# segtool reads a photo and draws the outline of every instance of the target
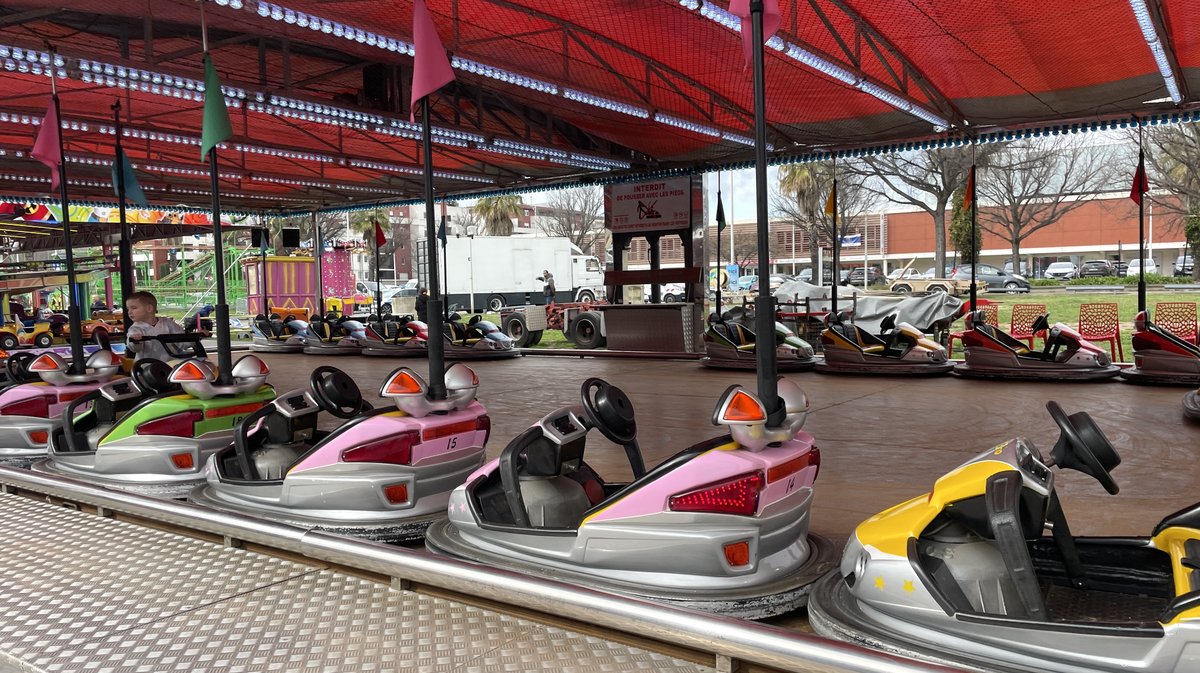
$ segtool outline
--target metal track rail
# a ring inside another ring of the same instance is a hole
[[[906,660],[888,654],[767,625],[685,610],[431,555],[422,552],[231,515],[189,504],[113,491],[69,479],[0,466],[0,490],[6,493],[31,493],[95,508],[100,515],[121,514],[159,524],[221,537],[228,546],[249,543],[333,565],[392,578],[394,586],[424,585],[487,601],[568,619],[630,639],[649,640],[710,655],[717,671],[729,673],[746,664],[753,668],[820,673],[964,673],[957,669]]]

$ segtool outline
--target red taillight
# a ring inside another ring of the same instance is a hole
[[[43,418],[49,418],[49,406],[55,399],[45,396],[38,396],[12,403],[6,405],[0,409],[0,415],[13,416],[27,416]]]
[[[732,567],[745,566],[750,564],[750,554],[749,543],[746,541],[738,541],[740,542],[731,543],[724,545],[723,550],[727,563]]]
[[[757,512],[759,495],[765,481],[762,472],[753,472],[736,477],[730,480],[670,497],[669,508],[674,511],[720,513],[750,516]]]
[[[194,470],[194,458],[190,452],[179,453],[171,454],[171,460],[173,464],[177,469],[186,470]]]
[[[384,487],[383,492],[385,497],[390,504],[400,504],[408,502],[408,490],[406,484],[395,484]]]
[[[39,445],[45,445],[48,441],[48,431],[32,431],[28,433],[29,440],[33,443]]]
[[[342,451],[342,462],[361,462],[388,463],[402,465],[407,465],[411,463],[412,448],[421,442],[421,435],[419,431],[413,430],[390,436],[362,446]]]
[[[467,420],[440,426],[431,427],[423,431],[423,436],[424,442],[443,437],[455,435],[476,430],[477,426],[476,421],[472,420]]]
[[[203,419],[203,413],[199,411],[185,411],[141,424],[136,427],[135,434],[142,435],[173,436],[182,437],[193,437],[195,433],[194,425]]]
[[[819,472],[820,457],[820,453],[815,444],[804,454],[768,469],[767,474],[767,482],[773,483],[792,475],[811,465],[817,467]]]
[[[490,437],[491,426],[490,417],[486,414],[476,418],[475,427],[476,431],[483,431],[485,435],[482,445],[485,445]]]

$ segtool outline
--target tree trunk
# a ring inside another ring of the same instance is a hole
[[[934,264],[935,272],[935,277],[941,277],[945,276],[946,260],[946,238],[945,215],[945,207],[935,208],[932,215],[934,223],[935,233],[935,257]]]
[[[1013,272],[1019,274],[1021,269],[1020,262],[1020,239],[1014,236],[1011,241]],[[1031,267],[1028,271],[1033,272]]]

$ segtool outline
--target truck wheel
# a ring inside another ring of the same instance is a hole
[[[667,294],[663,296],[663,303],[675,303],[681,300],[680,298],[673,294]]]
[[[531,334],[527,328],[527,322],[523,313],[512,313],[505,318],[503,323],[505,333],[512,339],[514,348],[522,348],[530,345]]]
[[[583,312],[573,321],[571,329],[571,337],[577,348],[592,349],[600,347],[605,342],[600,330],[601,318],[596,312]]]
[[[53,343],[53,337],[47,332],[38,333],[34,338],[34,343],[36,347],[43,348],[50,347]]]
[[[934,284],[929,287],[929,291],[934,292],[940,292],[945,293],[949,290],[943,285],[938,284]]]
[[[892,291],[898,294],[909,294],[912,292],[912,288],[908,285],[902,284],[901,285],[897,285],[892,288]]]
[[[580,292],[577,301],[583,303],[590,303],[595,301],[595,294],[590,290],[585,290]]]
[[[11,334],[0,335],[0,348],[8,350],[16,349],[19,345],[17,337]]]
[[[542,338],[543,332],[542,330],[538,330],[529,332],[529,339],[528,346],[535,346],[539,344]]]
[[[493,294],[487,298],[487,307],[492,312],[497,312],[505,306],[506,304],[504,297],[498,294]]]

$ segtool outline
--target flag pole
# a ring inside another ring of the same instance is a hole
[[[217,303],[214,325],[216,332],[218,363],[218,383],[226,385],[233,383],[231,343],[229,320],[229,308],[227,302],[225,282],[225,266],[223,260],[223,251],[217,151],[219,143],[215,143],[208,151],[212,213],[213,257],[216,280]],[[200,1],[200,11],[203,60],[211,62],[211,57],[208,50],[207,31],[204,13],[204,2]],[[205,96],[223,96],[219,87],[214,91],[206,87]]]
[[[446,399],[447,395],[444,367],[444,350],[443,333],[445,326],[437,264],[438,252],[438,242],[435,225],[433,187],[432,180],[433,170],[431,152],[431,139],[430,106],[429,95],[421,100],[422,112],[422,150],[424,170],[424,190],[426,225],[428,290],[429,294],[427,312],[431,319],[428,325],[429,397],[435,400]]]
[[[838,223],[837,187],[836,168],[836,154],[834,154],[832,161],[833,182],[829,199],[832,207],[832,254],[830,312],[831,322],[838,320],[838,292],[840,285],[840,233]]]
[[[978,264],[979,243],[977,239],[978,235],[976,194],[977,190],[976,180],[975,143],[972,141],[971,148],[972,161],[968,180],[969,184],[969,197],[971,201],[971,271],[969,296],[970,300],[969,307],[972,312],[977,309],[976,271]]]
[[[1138,293],[1138,313],[1146,311],[1146,300],[1145,261],[1146,257],[1145,240],[1145,226],[1144,209],[1145,191],[1143,187],[1146,183],[1144,163],[1143,127],[1140,121],[1134,116],[1134,122],[1138,123],[1139,135],[1139,158],[1138,171],[1135,177],[1137,183],[1135,187],[1139,195],[1138,201],[1139,233],[1139,270]]]
[[[57,134],[59,158],[59,192],[62,212],[63,239],[71,301],[68,308],[68,317],[70,330],[71,368],[72,373],[80,374],[85,371],[84,353],[82,339],[81,315],[79,291],[75,269],[67,185],[67,165],[62,137],[62,121],[61,108],[56,86],[57,69],[54,63],[57,56],[56,47],[50,46],[52,99],[55,110],[55,123],[58,130]]]
[[[775,314],[773,297],[770,292],[770,255],[766,173],[767,169],[766,144],[764,56],[764,5],[762,0],[751,0],[753,83],[755,122],[755,151],[758,261],[759,271],[758,293],[755,299],[756,324],[755,329],[760,346],[755,348],[759,398],[767,411],[767,427],[779,427],[786,413],[778,392],[776,348],[762,346],[774,344]]]
[[[378,221],[374,218],[371,219],[374,226],[372,233],[375,239],[375,281],[376,285],[375,292],[375,301],[376,313],[382,320],[382,302],[381,279],[380,252],[381,245],[378,234],[381,230]]]
[[[722,291],[721,273],[722,269],[721,254],[721,224],[723,220],[723,211],[721,181],[721,174],[719,170],[717,178],[718,192],[718,210],[716,240],[717,238],[716,263],[716,270],[715,279],[716,283],[715,306],[716,315],[719,319],[722,314]]]
[[[132,263],[131,229],[127,220],[126,209],[125,161],[121,139],[123,131],[120,115],[121,104],[118,98],[111,107],[114,113],[115,158],[116,164],[115,168],[119,218],[121,229],[118,252],[119,256],[119,267],[122,304],[134,291],[134,281]],[[122,310],[124,330],[128,332],[132,322],[129,312]]]

